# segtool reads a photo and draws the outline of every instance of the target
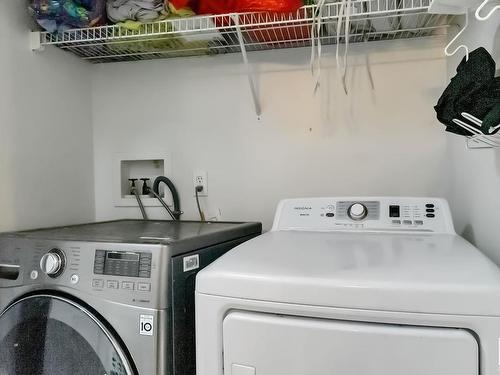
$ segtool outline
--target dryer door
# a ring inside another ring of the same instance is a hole
[[[125,353],[120,347],[119,343],[106,327],[88,310],[72,301],[62,297],[47,295],[36,295],[23,298],[10,306],[0,314],[0,375],[130,375],[134,373]]]
[[[224,366],[224,375],[403,375],[475,375],[479,374],[478,345],[476,340],[468,331],[457,329],[421,327],[349,322],[321,319],[301,318],[257,313],[233,312],[226,317],[223,324]]]

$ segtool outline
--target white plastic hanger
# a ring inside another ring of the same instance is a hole
[[[466,59],[468,62],[469,56],[469,49],[465,44],[459,45],[456,49],[451,52],[448,50],[452,47],[455,42],[462,34],[467,28],[469,24],[469,15],[468,10],[465,15],[465,21],[466,19],[465,25],[462,29],[450,42],[446,47],[444,51],[446,56],[452,56],[456,54],[460,49],[464,49],[466,53]]]
[[[472,134],[472,136],[468,137],[471,141],[473,141],[477,143],[481,143],[487,146],[496,148],[500,147],[500,139],[496,138],[497,137],[489,136],[484,134],[479,130],[472,126],[458,119],[453,119],[454,123]]]
[[[481,129],[483,124],[481,120],[474,116],[466,112],[462,112],[461,114],[464,118],[468,120]],[[497,130],[500,129],[500,123],[499,125],[492,127],[489,128],[491,129],[488,129],[489,134],[492,134],[496,133]]]
[[[488,13],[484,17],[480,15],[480,13],[484,7],[488,4],[490,0],[484,0],[482,4],[478,7],[475,13],[476,20],[477,19],[481,21],[484,21],[490,18],[495,11],[500,10],[500,5],[494,6],[492,10]]]
[[[489,129],[489,134],[484,134],[482,130],[482,121],[474,116],[465,112],[461,112],[462,117],[471,122],[467,123],[459,119],[453,119],[452,121],[463,129],[471,133],[471,135],[467,137],[467,143],[466,141],[467,148],[500,148],[500,137],[496,133],[499,128],[500,130],[500,125],[493,127]]]

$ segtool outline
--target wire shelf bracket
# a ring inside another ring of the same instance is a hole
[[[445,55],[449,57],[450,57],[456,54],[460,49],[464,49],[467,62],[469,59],[469,49],[467,45],[463,44],[457,46],[454,50],[450,52],[450,49],[454,44],[466,30],[468,28],[469,24],[469,16],[468,11],[465,15],[465,24],[463,27],[456,35],[447,45],[444,50]]]
[[[247,73],[250,88],[257,118],[260,122],[262,114],[262,109],[259,98],[255,81],[255,77],[252,70],[250,65],[246,48],[245,42],[239,21],[240,17],[238,14],[232,14],[231,17],[235,25],[242,56],[245,66]]]
[[[42,43],[41,32],[37,31],[33,32],[30,32],[30,47],[32,51],[42,51],[44,50],[44,46]]]

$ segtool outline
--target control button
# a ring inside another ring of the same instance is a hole
[[[435,216],[435,214],[428,213],[427,215],[426,213],[426,217],[430,218],[434,218]]]
[[[73,274],[72,276],[71,274],[70,281],[73,284],[77,284],[79,281],[79,276],[77,274]]]
[[[399,225],[401,224],[401,220],[392,220],[392,224]]]
[[[330,212],[328,212],[327,214],[326,212],[326,217],[334,217],[335,216],[334,213]]]
[[[433,213],[436,211],[433,209],[426,209],[426,212],[429,213]]]
[[[124,290],[134,290],[135,288],[135,283],[133,282],[124,281],[123,283],[122,281],[121,288]]]
[[[424,224],[425,223],[421,220],[417,220],[416,219],[415,224],[420,226]]]
[[[138,283],[138,291],[142,291],[147,292],[151,291],[151,284],[149,283]]]
[[[104,287],[104,280],[100,279],[93,279],[92,282],[92,288],[103,289]]]
[[[108,280],[107,283],[107,288],[112,289],[119,289],[119,282],[117,281],[112,280]]]
[[[38,271],[34,270],[32,270],[30,274],[30,278],[33,280],[36,280],[37,279],[39,274],[38,275]]]
[[[436,206],[433,204],[426,204],[426,208],[433,208]]]
[[[351,219],[356,221],[364,219],[367,215],[367,209],[365,205],[358,203],[356,203],[351,206],[350,206],[348,210],[348,214]]]
[[[407,225],[411,225],[414,223],[410,220],[405,220],[404,219],[403,224]]]

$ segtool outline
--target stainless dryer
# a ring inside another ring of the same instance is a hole
[[[5,234],[0,235],[0,375],[133,375],[195,375],[194,296],[196,273],[237,245],[261,233],[261,225],[256,223],[212,223],[124,220]]]

